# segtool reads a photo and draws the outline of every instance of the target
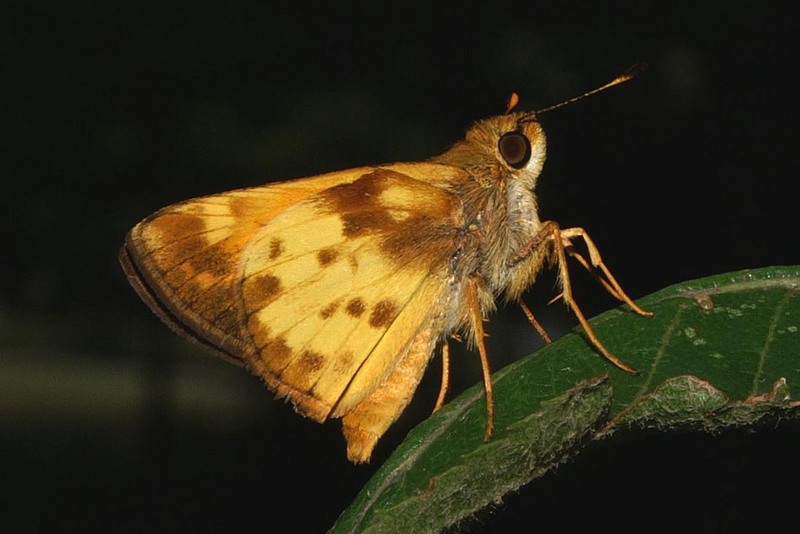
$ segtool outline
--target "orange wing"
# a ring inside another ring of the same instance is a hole
[[[442,332],[452,293],[449,265],[464,223],[459,199],[438,185],[453,181],[459,169],[439,164],[399,164],[382,167],[363,168],[200,198],[165,208],[138,224],[129,235],[120,257],[131,282],[147,303],[173,328],[241,363],[265,379],[277,393],[290,399],[301,413],[321,422],[329,417],[344,417],[351,460],[366,461],[377,439],[405,407]]]

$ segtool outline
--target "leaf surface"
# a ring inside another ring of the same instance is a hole
[[[369,482],[329,532],[336,533],[436,532],[461,520],[548,471],[597,441],[624,437],[635,432],[672,431],[718,432],[730,428],[748,428],[800,419],[800,403],[791,400],[790,389],[800,383],[800,267],[771,267],[712,276],[671,286],[636,302],[655,316],[643,319],[622,307],[606,312],[590,321],[600,339],[623,360],[641,371],[635,376],[616,370],[597,355],[579,329],[493,375],[495,402],[495,433],[490,443],[482,443],[486,416],[482,384],[471,388],[415,428]]]

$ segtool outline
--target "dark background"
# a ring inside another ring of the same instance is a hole
[[[372,466],[349,465],[337,423],[318,425],[294,415],[253,377],[174,336],[140,302],[123,277],[115,259],[125,233],[135,222],[161,207],[190,197],[359,165],[426,158],[446,149],[476,119],[502,112],[510,91],[521,93],[521,109],[539,109],[601,85],[634,63],[645,60],[651,68],[632,82],[541,117],[550,148],[538,191],[543,217],[588,228],[621,283],[634,298],[683,280],[744,268],[800,263],[797,216],[797,12],[782,2],[591,2],[415,3],[278,7],[262,2],[176,7],[151,2],[5,3],[0,17],[2,60],[2,203],[5,221],[0,230],[0,522],[1,530],[212,531],[290,524],[297,533],[326,530],[404,435],[432,406],[439,374],[431,371],[411,409],[380,443]],[[800,433],[796,427],[720,439],[692,436],[659,437],[591,453],[526,488],[467,524],[476,532],[542,528],[576,529],[605,526],[624,531],[667,526],[689,531],[728,531],[781,524],[800,473]],[[488,325],[495,369],[541,344],[517,310],[508,309]],[[545,307],[553,279],[545,277],[528,300],[556,336],[576,323],[560,306]],[[591,281],[577,276],[577,296],[589,316],[615,305]],[[457,359],[456,392],[481,379],[476,357],[468,353]],[[508,331],[525,340],[508,349],[498,344]]]

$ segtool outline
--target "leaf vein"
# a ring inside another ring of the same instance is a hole
[[[675,315],[668,325],[658,343],[658,349],[650,367],[649,371],[636,396],[639,397],[643,395],[648,391],[656,373],[656,371],[667,350],[668,345],[673,335],[681,321],[684,312],[688,307],[685,305],[680,305],[676,311]]]
[[[765,362],[769,354],[769,349],[774,339],[776,328],[780,321],[780,317],[787,304],[797,291],[795,287],[788,288],[780,302],[777,305],[769,323],[769,328],[764,343],[758,353],[758,364],[754,376],[751,390],[751,394],[754,395],[758,392],[758,385],[762,378]]]

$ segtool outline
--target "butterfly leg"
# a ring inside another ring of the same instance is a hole
[[[609,293],[622,302],[626,304],[636,313],[643,316],[652,316],[652,313],[644,310],[635,303],[632,300],[625,292],[602,260],[599,250],[594,243],[586,231],[582,228],[575,227],[561,230],[561,236],[563,240],[568,254],[580,262],[586,270],[593,274]],[[573,248],[571,238],[580,238],[584,241],[589,252],[589,256],[591,263]],[[599,270],[602,276],[596,272]]]
[[[488,356],[484,341],[486,335],[483,326],[484,318],[480,307],[478,293],[477,284],[474,279],[470,278],[467,284],[466,289],[467,304],[469,308],[470,320],[479,354],[480,358],[483,375],[486,399],[487,419],[484,441],[489,441],[493,433],[494,423],[493,391]]]
[[[622,362],[605,347],[596,335],[583,314],[580,308],[573,298],[571,282],[566,258],[568,249],[572,249],[571,237],[583,237],[587,234],[581,229],[568,229],[566,234],[562,233],[558,223],[551,221],[546,221],[536,236],[516,254],[515,261],[520,261],[536,250],[552,242],[554,258],[558,269],[558,277],[561,288],[561,297],[565,303],[575,315],[593,346],[611,363],[620,369],[635,375],[638,371]],[[593,264],[596,260],[601,271],[607,272],[596,248],[592,245],[588,245]],[[616,279],[610,283],[610,288],[615,288]],[[621,288],[617,291],[624,296]],[[611,293],[617,297],[616,292]]]
[[[551,339],[544,328],[535,317],[529,307],[520,299],[518,303],[529,321],[532,325],[537,331],[542,338],[547,344],[551,343]]]
[[[437,412],[442,407],[444,403],[449,386],[449,372],[450,368],[449,359],[449,345],[445,339],[442,346],[442,375],[440,389],[433,411],[433,413]]]

